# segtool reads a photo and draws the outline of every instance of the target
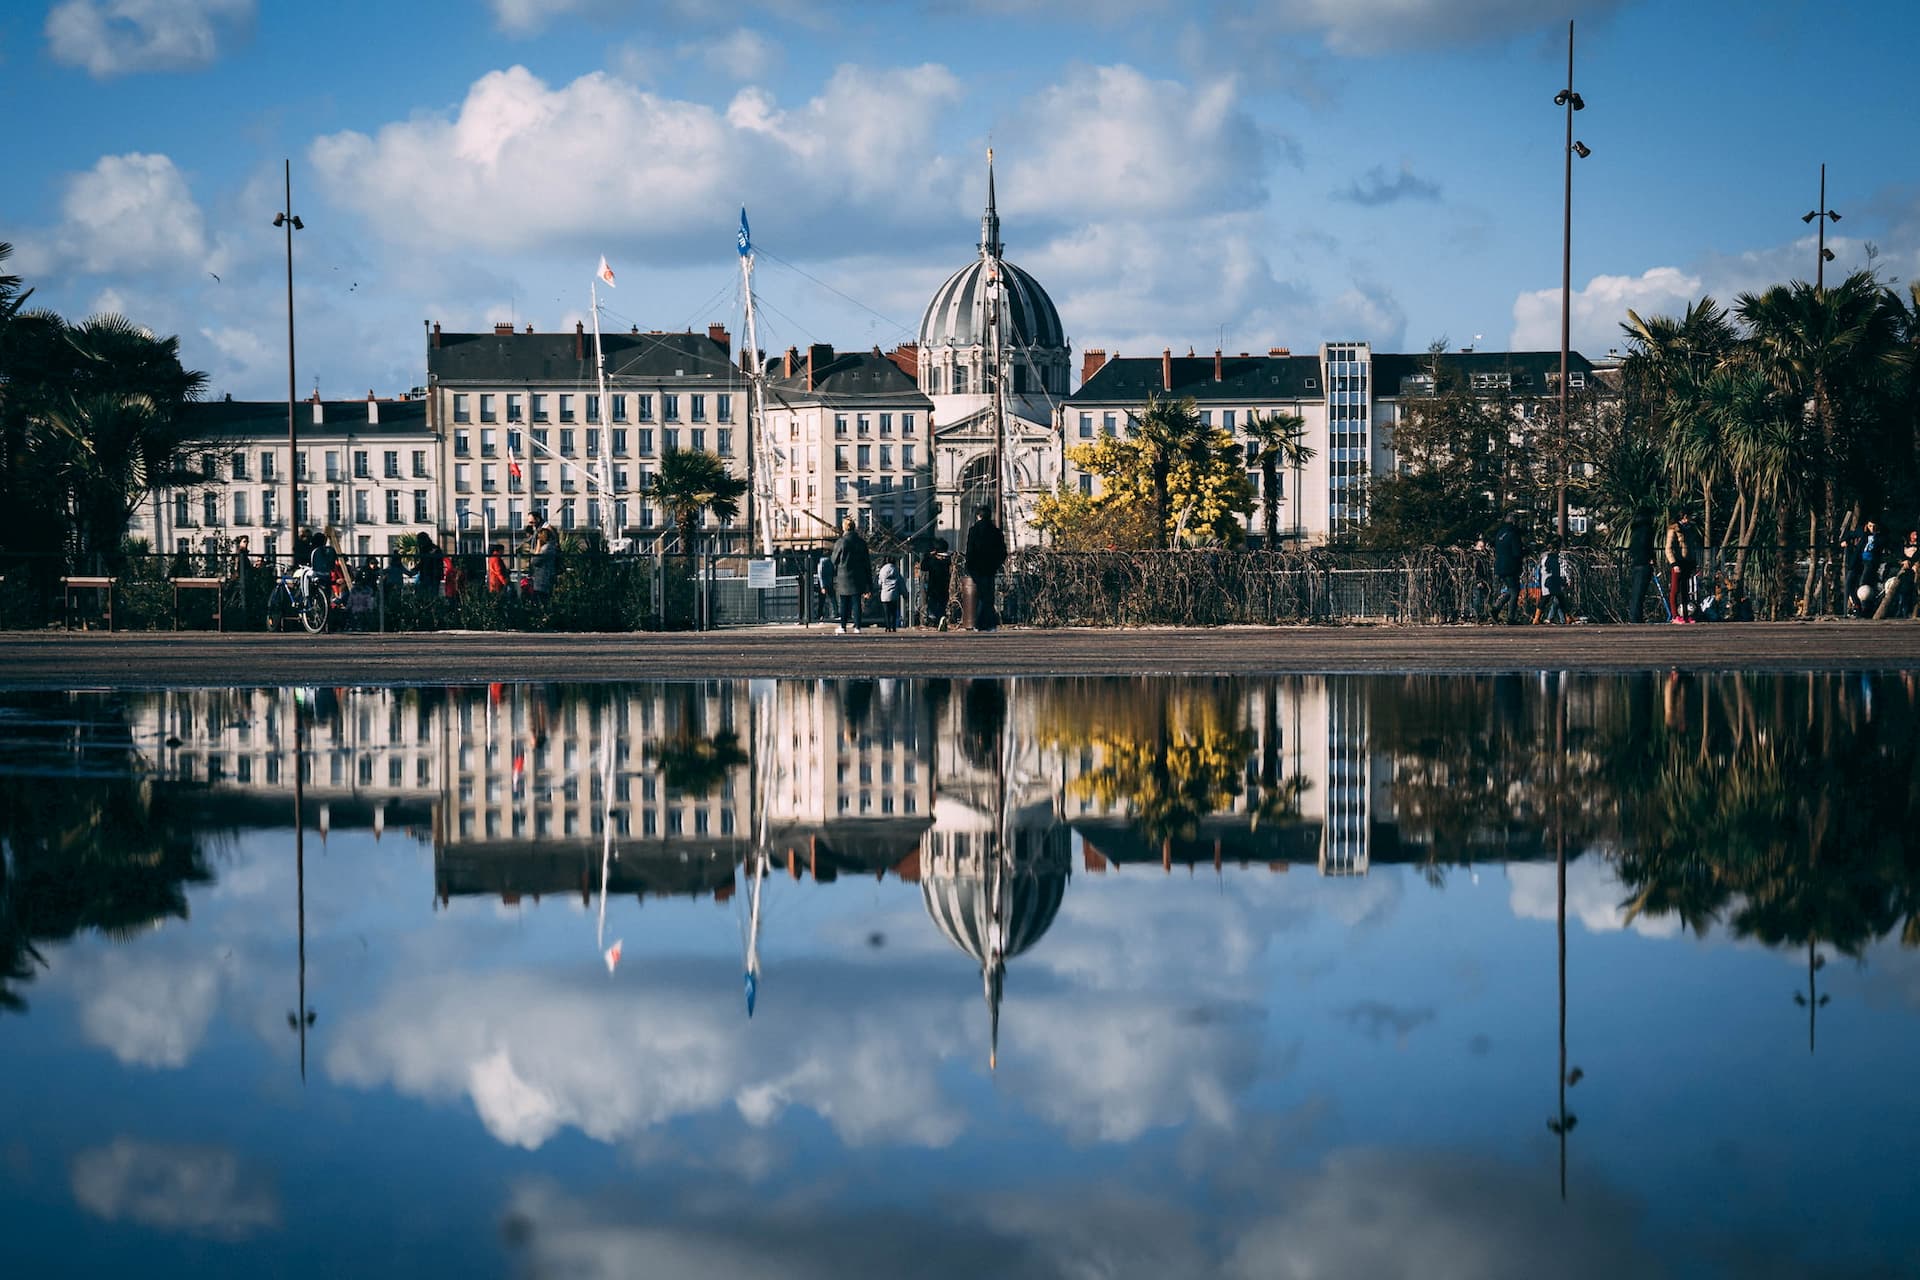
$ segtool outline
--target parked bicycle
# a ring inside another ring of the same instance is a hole
[[[296,617],[307,634],[323,634],[328,628],[333,605],[331,584],[322,581],[309,566],[299,565],[281,575],[267,602],[267,617],[269,628],[280,632],[288,629],[289,620]]]

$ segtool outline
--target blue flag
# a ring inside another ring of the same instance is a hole
[[[746,210],[742,206],[739,229],[737,235],[738,252],[743,258],[749,256],[752,252],[748,220]]]

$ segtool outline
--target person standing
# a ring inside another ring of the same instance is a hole
[[[417,553],[416,559],[417,587],[422,595],[433,597],[441,593],[445,569],[445,555],[433,540],[430,532],[424,530],[416,537]]]
[[[1520,586],[1519,580],[1523,561],[1523,548],[1520,534],[1510,518],[1505,518],[1494,532],[1492,544],[1494,574],[1501,587],[1493,602],[1490,612],[1496,619],[1503,605],[1507,612],[1507,622],[1511,625],[1518,621]]]
[[[1562,548],[1556,543],[1543,554],[1540,566],[1541,580],[1542,612],[1544,620],[1549,626],[1557,622],[1564,625],[1569,622],[1565,599],[1565,583]]]
[[[537,533],[530,569],[531,596],[537,601],[544,602],[552,595],[557,574],[559,555],[558,540],[552,527],[543,524]]]
[[[838,599],[839,621],[835,634],[859,633],[859,600],[873,590],[873,571],[869,549],[853,518],[849,517],[844,523],[844,531],[833,547],[830,557],[834,572],[834,587]]]
[[[965,569],[974,589],[974,630],[991,633],[998,626],[999,620],[994,604],[994,580],[1007,560],[1007,548],[1003,533],[993,522],[993,508],[983,503],[977,510],[977,518],[969,531],[965,548]]]
[[[818,596],[820,617],[825,618],[834,610],[834,567],[832,557],[832,546],[819,556],[816,564],[814,576]]]
[[[1691,525],[1690,515],[1683,512],[1668,528],[1665,549],[1669,570],[1669,595],[1673,624],[1695,623],[1692,600],[1694,579],[1698,569],[1701,546],[1698,535]]]
[[[882,609],[885,628],[890,633],[898,631],[900,624],[900,599],[901,580],[899,570],[890,557],[881,562],[876,572],[877,592]]]
[[[920,559],[917,570],[923,582],[924,621],[942,631],[947,630],[947,609],[951,590],[952,558],[947,540],[937,537],[932,546]]]
[[[1631,624],[1641,623],[1646,595],[1651,582],[1654,562],[1654,535],[1652,518],[1644,512],[1635,513],[1630,526],[1627,549],[1627,558],[1629,570],[1629,595],[1625,621]]]
[[[505,547],[503,543],[496,542],[491,545],[486,564],[486,578],[487,590],[490,595],[504,592],[508,589],[509,581],[505,561]]]

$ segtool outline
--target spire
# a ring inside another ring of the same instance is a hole
[[[997,259],[1002,255],[1003,247],[1000,237],[1000,222],[996,207],[992,148],[987,151],[988,171],[988,190],[985,210],[982,223],[982,238],[980,247],[983,257]]]

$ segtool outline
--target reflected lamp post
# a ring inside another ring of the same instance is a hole
[[[274,216],[273,226],[285,230],[287,295],[287,361],[288,375],[287,416],[289,449],[288,472],[288,543],[290,556],[298,524],[299,469],[297,453],[295,346],[292,233],[305,228],[303,222],[291,209],[290,164],[289,159],[284,162],[284,208]]]
[[[1584,100],[1573,87],[1574,53],[1574,22],[1568,21],[1568,70],[1566,87],[1554,96],[1554,103],[1565,108],[1566,129],[1563,212],[1563,267],[1561,319],[1559,406],[1560,454],[1556,468],[1557,537],[1563,544],[1568,532],[1567,488],[1568,376],[1570,337],[1570,269],[1572,161],[1576,155],[1583,159],[1591,155],[1591,149],[1573,137],[1573,113],[1584,109]]]

